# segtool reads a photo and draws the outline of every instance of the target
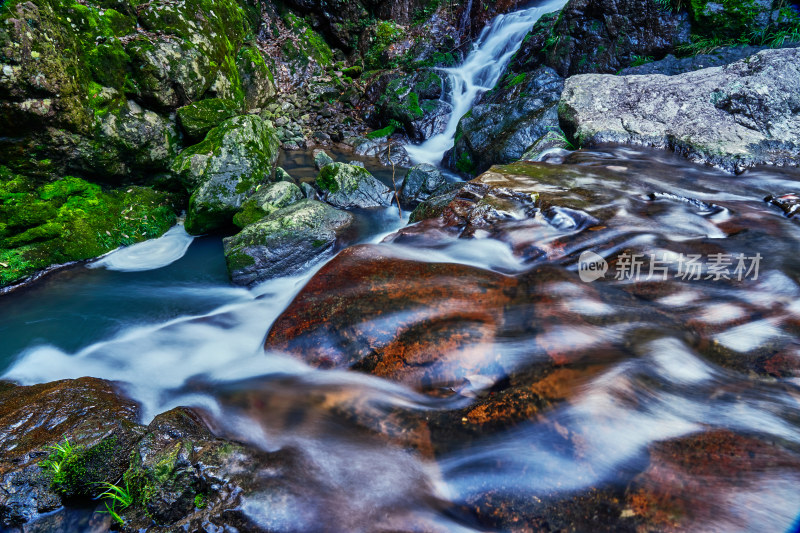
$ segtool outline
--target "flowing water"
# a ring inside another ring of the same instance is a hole
[[[482,31],[463,63],[459,67],[438,69],[449,77],[448,91],[444,99],[453,109],[444,131],[432,137],[420,145],[410,145],[406,147],[410,157],[415,163],[427,163],[438,165],[442,160],[445,152],[453,147],[455,134],[460,120],[470,109],[478,96],[494,88],[507,65],[521,45],[524,38],[541,16],[561,9],[567,0],[547,0],[527,9],[498,16]]]
[[[172,245],[156,263],[129,250],[103,259],[104,268],[77,267],[54,274],[29,289],[0,297],[0,362],[5,378],[28,384],[88,375],[120,381],[143,406],[145,420],[178,404],[203,408],[217,431],[267,450],[298,448],[315,469],[303,501],[275,502],[248,499],[247,514],[276,531],[314,530],[322,520],[332,531],[492,531],[492,521],[478,520],[473,509],[500,502],[549,518],[569,516],[580,497],[620,501],[623,514],[638,512],[636,494],[661,495],[695,531],[790,531],[800,508],[800,381],[799,224],[762,200],[769,194],[800,189],[800,173],[762,169],[734,178],[657,151],[612,148],[577,152],[567,159],[557,185],[539,178],[539,189],[591,201],[541,218],[511,220],[498,234],[461,238],[379,241],[406,223],[390,211],[363,214],[370,222],[360,239],[398,260],[469,266],[455,283],[467,287],[495,271],[517,292],[513,304],[485,295],[463,305],[503,314],[502,327],[471,361],[455,360],[471,367],[445,395],[347,370],[318,370],[293,357],[263,351],[263,339],[271,325],[313,275],[269,281],[252,290],[231,287],[227,281],[219,236],[196,238],[180,259],[170,262],[186,248],[187,238],[178,230],[168,238]],[[757,280],[679,279],[615,280],[613,259],[625,250],[668,254],[762,254]],[[511,423],[489,423],[464,435],[452,420],[473,420],[474,406],[521,384],[549,400]],[[718,448],[697,450],[680,440],[722,432],[747,453],[731,468]],[[587,249],[613,262],[607,277],[590,284],[579,279],[577,257]],[[428,452],[393,437],[413,431],[426,419],[435,445]],[[362,321],[404,319],[389,308],[380,317],[362,316]],[[83,529],[103,530],[83,511]],[[295,172],[310,171],[307,155],[301,155]],[[351,291],[358,278],[329,289]],[[451,313],[448,321],[476,319]],[[480,356],[492,358],[492,365],[481,366]],[[46,521],[40,531],[58,530]],[[536,250],[519,244],[534,240]]]

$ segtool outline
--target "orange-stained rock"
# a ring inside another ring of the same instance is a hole
[[[782,478],[795,487],[800,478],[800,455],[791,452],[772,442],[726,430],[712,430],[656,444],[650,448],[650,465],[643,473],[636,477],[628,490],[628,503],[633,512],[649,524],[649,531],[672,531],[707,530],[710,525],[719,530],[748,529],[740,520],[752,516],[755,509],[748,509],[746,495],[764,490],[762,481]],[[731,507],[731,501],[738,501],[737,506]],[[791,513],[797,510],[786,510]]]
[[[464,265],[420,262],[397,256],[390,247],[364,245],[345,250],[315,275],[295,300],[273,325],[265,344],[266,349],[289,353],[319,368],[351,368],[427,390],[455,386],[472,374],[502,374],[497,364],[502,352],[495,341],[505,325],[505,307],[513,301],[519,282],[514,278]]]

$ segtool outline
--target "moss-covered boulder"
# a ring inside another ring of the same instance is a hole
[[[277,90],[274,83],[274,78],[261,52],[256,46],[246,45],[239,50],[236,60],[236,66],[241,85],[244,105],[249,109],[256,109],[261,108],[277,95]]]
[[[189,233],[200,234],[230,225],[233,217],[240,209],[245,199],[256,190],[257,186],[269,182],[273,177],[279,149],[279,142],[273,129],[259,117],[247,115],[232,118],[211,130],[204,141],[183,151],[176,159],[172,168],[181,178],[191,195],[186,221],[186,228]]]
[[[339,208],[366,208],[386,206],[391,204],[392,194],[391,190],[376,178],[363,167],[342,163],[330,163],[322,168],[317,178],[316,182],[322,193],[325,201]]]
[[[68,129],[75,132],[86,132],[91,122],[91,115],[83,104],[86,93],[85,85],[88,80],[88,70],[80,62],[82,49],[78,35],[70,25],[62,20],[65,15],[61,2],[42,0],[36,2],[9,0],[0,8],[0,129],[8,132],[15,131],[19,134],[49,125]]]
[[[0,286],[10,285],[52,265],[96,257],[121,246],[160,236],[174,224],[176,219],[173,196],[149,188],[133,186],[118,190],[103,191],[100,186],[75,177],[67,177],[51,182],[42,183],[32,178],[12,173],[0,166]]]
[[[223,122],[240,114],[242,110],[240,105],[229,99],[210,98],[181,107],[177,111],[178,122],[187,136],[194,141],[203,140],[209,131]]]
[[[277,277],[302,273],[312,264],[332,251],[338,239],[354,220],[351,214],[314,200],[305,199],[248,226],[240,234],[224,239],[224,249],[229,272],[234,284],[249,285]]]
[[[280,181],[272,184],[260,186],[256,192],[244,202],[241,211],[234,216],[233,223],[242,228],[263,218],[281,209],[297,203],[305,197],[302,191],[295,183]]]

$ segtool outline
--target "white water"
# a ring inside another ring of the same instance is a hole
[[[567,0],[548,0],[540,5],[513,13],[498,16],[482,31],[471,52],[459,67],[439,69],[449,76],[452,89],[446,100],[454,108],[444,133],[433,136],[421,145],[410,145],[405,148],[413,162],[439,165],[446,151],[453,147],[455,136],[459,121],[469,110],[479,95],[494,88],[512,57],[520,47],[524,38],[541,16],[561,9]]]
[[[89,265],[90,268],[104,267],[110,270],[129,272],[152,270],[167,266],[182,258],[195,238],[186,232],[183,225],[177,225],[169,230],[161,238],[150,240],[119,249],[107,255],[101,259]]]

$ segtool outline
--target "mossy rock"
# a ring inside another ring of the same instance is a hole
[[[247,109],[254,109],[261,108],[277,95],[277,91],[274,82],[274,78],[259,49],[255,46],[245,45],[239,50],[236,60],[236,65],[242,89],[244,104]]]
[[[240,114],[242,110],[238,104],[232,100],[212,98],[196,102],[178,109],[177,113],[179,124],[188,137],[195,141],[202,140],[207,135],[209,131],[223,122]]]
[[[181,178],[191,195],[186,222],[187,232],[194,234],[201,234],[231,225],[233,216],[240,210],[245,199],[255,191],[258,185],[265,184],[272,180],[280,146],[274,130],[257,116],[247,115],[229,119],[210,131],[204,141],[183,151],[176,159],[172,168]]]
[[[234,216],[233,221],[238,227],[242,228],[263,218],[281,209],[301,201],[304,197],[302,190],[293,183],[280,181],[275,183],[260,186],[254,194],[244,202],[241,211]]]
[[[242,285],[249,285],[272,278],[302,273],[316,261],[332,250],[337,240],[354,221],[353,215],[314,200],[305,199],[246,226],[238,235],[224,239],[224,249],[229,272],[233,282]]]
[[[777,10],[779,2],[771,0],[719,0],[712,2],[708,0],[690,0],[689,5],[695,23],[693,27],[694,32],[700,35],[728,38],[737,38],[758,30],[765,29],[770,25],[773,13]]]
[[[15,175],[0,167],[0,286],[14,283],[48,266],[96,257],[116,248],[160,236],[174,224],[176,219],[172,196],[143,187],[130,187],[118,190],[103,191],[100,186],[75,177],[68,177],[49,183],[41,183],[25,176]]]
[[[392,194],[389,188],[378,180],[363,167],[342,163],[334,163],[326,164],[321,170],[316,181],[324,196],[325,201],[337,207],[344,208],[365,208],[387,206],[391,204]]]

